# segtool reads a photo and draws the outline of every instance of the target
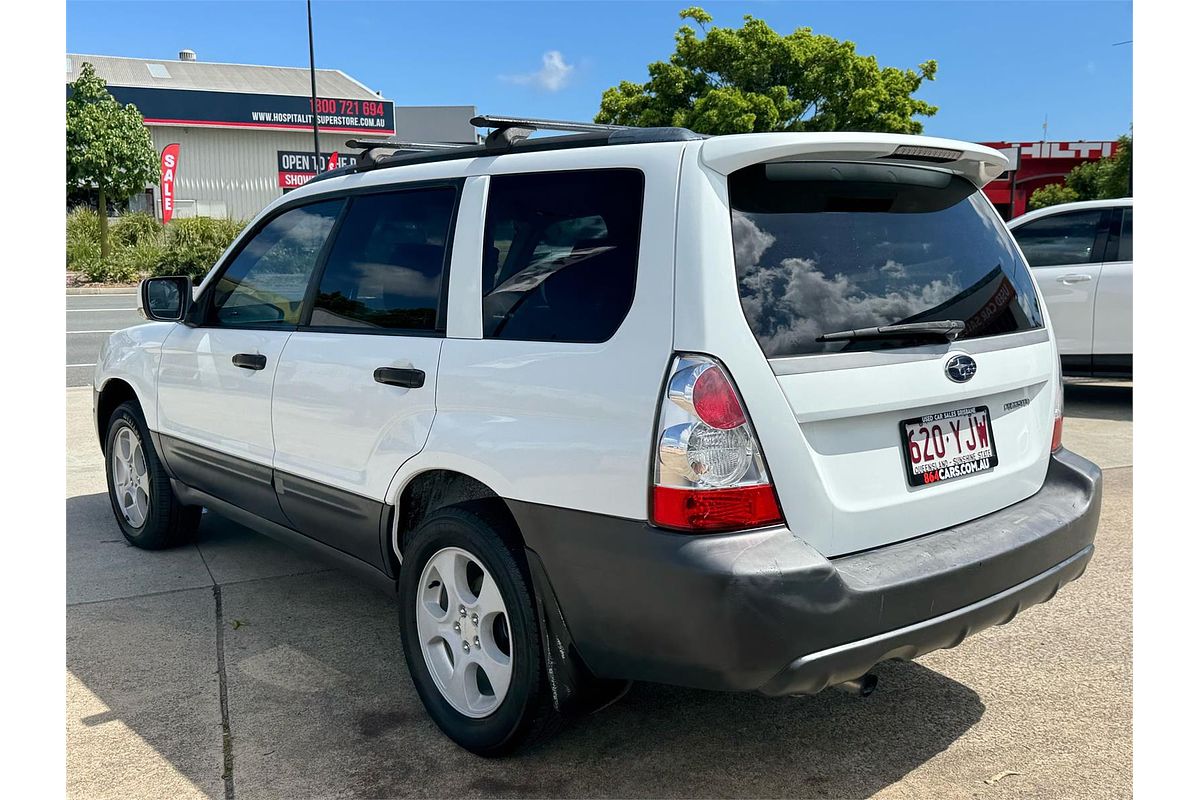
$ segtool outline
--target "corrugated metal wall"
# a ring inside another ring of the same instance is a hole
[[[180,148],[176,188],[176,216],[210,216],[248,219],[284,192],[278,185],[277,151],[312,151],[312,132],[300,132],[149,126],[156,151],[160,153],[167,144],[179,142]],[[321,152],[345,151],[345,141],[353,135],[321,133]],[[155,213],[161,216],[159,189],[155,187]]]

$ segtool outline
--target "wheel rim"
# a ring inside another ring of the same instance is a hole
[[[429,559],[422,572],[416,604],[416,620],[422,655],[435,684],[446,701],[458,712],[472,718],[486,717],[495,711],[506,697],[512,679],[512,643],[507,611],[496,582],[478,558],[461,548],[449,547],[438,551]]]
[[[145,522],[150,506],[150,484],[145,455],[141,440],[136,431],[129,425],[123,423],[114,438],[111,457],[111,468],[114,493],[118,507],[128,524],[139,529]]]

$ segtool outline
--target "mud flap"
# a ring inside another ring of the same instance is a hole
[[[575,649],[568,628],[541,560],[535,552],[526,548],[527,561],[533,580],[543,648],[551,691],[556,710],[563,715],[581,715],[596,712],[621,699],[632,685],[632,681],[597,678],[585,665]]]

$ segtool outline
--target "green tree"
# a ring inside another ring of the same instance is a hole
[[[91,63],[84,63],[67,99],[66,132],[67,189],[92,186],[97,190],[100,231],[101,259],[107,259],[111,249],[107,218],[107,202],[124,201],[158,179],[159,169],[154,146],[141,114],[133,105],[121,106],[107,90],[105,81],[98,77]]]
[[[1030,196],[1028,205],[1031,210],[1057,204],[1082,200],[1121,198],[1132,194],[1132,169],[1133,147],[1131,136],[1123,136],[1119,138],[1116,152],[1107,158],[1083,163],[1075,167],[1065,176],[1063,184],[1054,184],[1041,187]]]
[[[712,16],[697,6],[679,12],[685,23],[675,34],[675,51],[668,60],[649,64],[647,83],[625,81],[604,91],[595,122],[639,126],[683,126],[700,133],[719,134],[771,131],[821,131],[850,130],[921,134],[923,124],[913,117],[934,115],[938,107],[912,97],[925,80],[933,80],[938,65],[932,59],[919,64],[917,70],[880,67],[875,57],[857,54],[855,43],[813,33],[811,28],[801,28],[782,36],[761,20],[746,14],[742,28],[708,27]]]
[[[1079,195],[1074,189],[1062,184],[1052,184],[1040,188],[1031,195],[1027,204],[1029,211],[1053,205],[1075,201],[1079,199]]]

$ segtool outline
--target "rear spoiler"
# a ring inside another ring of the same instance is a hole
[[[981,188],[1010,168],[1007,157],[999,151],[982,145],[949,139],[897,134],[849,133],[760,133],[731,135],[706,139],[700,147],[700,161],[716,172],[726,175],[749,165],[773,160],[878,161],[937,167],[962,176]]]

